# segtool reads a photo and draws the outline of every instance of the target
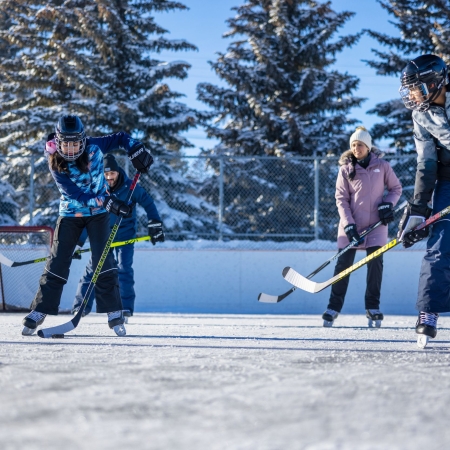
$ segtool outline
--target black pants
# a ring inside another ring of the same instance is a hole
[[[92,256],[93,268],[97,266],[110,234],[110,223],[108,213],[85,217],[58,217],[50,258],[47,263],[43,274],[40,279],[38,291],[30,308],[43,313],[57,315],[62,293],[69,275],[72,256],[79,238],[84,228],[86,228],[90,241]],[[95,285],[95,294],[97,302],[97,312],[102,313],[121,310],[122,304],[120,295],[117,268],[112,254],[109,251]]]
[[[372,260],[367,264],[367,281],[365,295],[365,309],[379,309],[383,267],[383,254]],[[328,308],[340,312],[343,306],[349,282],[350,274],[332,286]],[[336,275],[349,267],[353,264],[357,250],[351,249],[344,253],[338,258],[334,273]],[[380,246],[366,248],[367,255],[371,254],[380,248]]]

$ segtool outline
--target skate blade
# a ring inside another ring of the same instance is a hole
[[[333,325],[333,321],[328,321],[324,320],[323,325],[323,327],[332,327]]]
[[[123,324],[119,325],[117,325],[113,327],[113,329],[117,336],[118,336],[122,337],[126,335],[126,330]]]
[[[371,328],[375,328],[373,327],[380,328],[381,326],[381,320],[375,320],[369,319],[368,322],[368,327]]]
[[[427,345],[429,341],[429,336],[425,335],[419,335],[417,339],[417,346],[422,349],[424,349]]]
[[[36,331],[38,329],[34,328],[29,328],[25,326],[24,326],[22,331],[22,335],[25,336],[29,336],[33,335]]]

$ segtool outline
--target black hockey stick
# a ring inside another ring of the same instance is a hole
[[[359,245],[364,237],[382,224],[381,220],[368,227],[365,231],[361,233],[359,241],[353,241],[346,246],[346,247],[326,261],[319,267],[305,278],[310,279],[331,263],[334,260],[340,257],[344,253],[354,247]],[[265,303],[277,303],[283,300],[298,288],[294,286],[282,295],[276,296],[269,295],[264,293],[260,293],[258,297],[258,301]],[[405,207],[408,201],[405,201],[398,205],[394,212],[397,212]]]
[[[48,256],[32,260],[22,261],[18,262],[10,260],[4,255],[0,252],[0,263],[8,267],[17,267],[46,261],[51,257]],[[143,241],[152,239],[149,236],[140,237],[134,238],[124,241],[115,242],[111,244],[111,248],[127,245],[137,242]],[[86,249],[80,249],[75,251],[71,259],[81,259],[81,253],[91,252],[91,247]]]
[[[38,336],[42,338],[50,338],[54,335],[62,335],[76,328],[81,318],[86,305],[97,281],[99,275],[110,250],[113,241],[119,228],[123,215],[119,215],[114,224],[104,249],[98,263],[81,305],[77,313],[69,322],[53,327],[42,329],[38,331]],[[137,172],[132,181],[126,201],[129,203],[141,173]]]
[[[339,281],[369,262],[373,259],[388,251],[396,246],[402,241],[395,238],[373,253],[362,259],[347,269],[341,272],[325,282],[320,283],[314,282],[304,277],[300,274],[290,267],[286,267],[283,271],[283,277],[290,283],[296,287],[310,293],[316,293]],[[450,205],[429,218],[424,222],[417,226],[412,230],[419,230],[434,223],[444,216],[450,213]]]

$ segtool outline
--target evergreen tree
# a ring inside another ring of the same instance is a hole
[[[225,83],[224,88],[203,82],[198,85],[198,98],[211,108],[203,117],[215,121],[206,123],[207,135],[220,141],[207,155],[227,157],[225,164],[225,204],[229,205],[224,213],[225,223],[236,233],[287,234],[291,233],[310,234],[313,221],[314,185],[312,181],[313,163],[304,161],[284,164],[276,158],[255,161],[233,157],[247,155],[272,156],[302,156],[336,154],[348,149],[349,127],[357,121],[348,117],[351,108],[359,106],[364,100],[353,95],[360,81],[355,77],[332,68],[339,52],[357,42],[359,34],[348,36],[336,36],[337,31],[353,16],[351,12],[336,13],[331,8],[331,2],[322,3],[308,0],[249,0],[235,9],[237,15],[227,21],[231,29],[224,36],[236,38],[211,66]],[[216,183],[219,176],[219,165],[216,158],[210,161],[217,174],[201,191],[210,201],[217,201]],[[331,203],[333,198],[335,179],[328,176],[322,186],[321,198],[332,192]]]
[[[387,76],[397,76],[400,84],[400,74],[408,61],[422,54],[431,53],[440,56],[448,63],[450,62],[450,10],[447,0],[377,0],[393,17],[392,23],[400,30],[400,37],[395,38],[386,34],[368,30],[366,32],[387,48],[387,51],[371,49],[378,59],[367,62],[369,66],[376,69],[377,74]],[[373,109],[368,112],[383,118],[384,122],[375,125],[371,130],[374,138],[391,138],[394,146],[401,152],[408,152],[414,150],[414,146],[411,111],[407,110],[398,95],[395,99],[379,104]]]
[[[196,125],[196,112],[179,101],[182,94],[172,91],[165,80],[172,78],[185,79],[190,65],[180,61],[170,62],[157,60],[154,56],[163,51],[196,50],[195,46],[183,40],[170,40],[164,37],[167,31],[156,24],[151,13],[186,9],[181,2],[166,0],[1,0],[0,14],[8,17],[10,23],[1,22],[0,42],[6,42],[15,49],[10,58],[0,60],[1,81],[0,152],[20,151],[24,155],[35,153],[41,154],[47,134],[51,132],[59,115],[69,112],[81,116],[88,134],[93,136],[124,130],[145,142],[156,156],[177,154],[182,148],[192,146],[181,133]],[[175,188],[183,192],[194,189],[183,175],[188,167],[180,161],[169,163],[162,159],[157,174],[151,172],[152,184],[148,186],[154,196],[161,198],[169,205],[175,196],[169,183],[171,178],[177,178],[178,184]],[[203,223],[204,211],[191,203],[180,206],[191,214],[181,228],[195,228],[194,223]],[[56,196],[39,205],[43,211]],[[205,221],[210,224],[210,218],[206,217]]]

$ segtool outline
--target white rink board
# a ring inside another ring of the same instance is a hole
[[[321,314],[327,306],[330,287],[317,294],[304,293],[298,290],[278,304],[263,304],[257,301],[258,294],[262,292],[272,295],[279,295],[292,287],[280,276],[283,268],[289,265],[306,276],[335,254],[331,251],[257,251],[235,250],[173,250],[160,248],[136,248],[134,265],[137,297],[135,311],[144,312],[261,314]],[[384,272],[382,288],[381,309],[386,314],[416,314],[415,305],[420,267],[425,250],[396,251],[392,250],[384,255]],[[346,300],[342,313],[351,314],[360,314],[364,312],[364,301],[366,266],[352,274]],[[73,260],[68,286],[64,290],[61,307],[66,310],[71,306],[78,281],[88,257],[85,253],[81,261]],[[335,260],[314,278],[317,282],[329,279],[334,272]],[[356,262],[367,254],[363,251],[357,251]]]

